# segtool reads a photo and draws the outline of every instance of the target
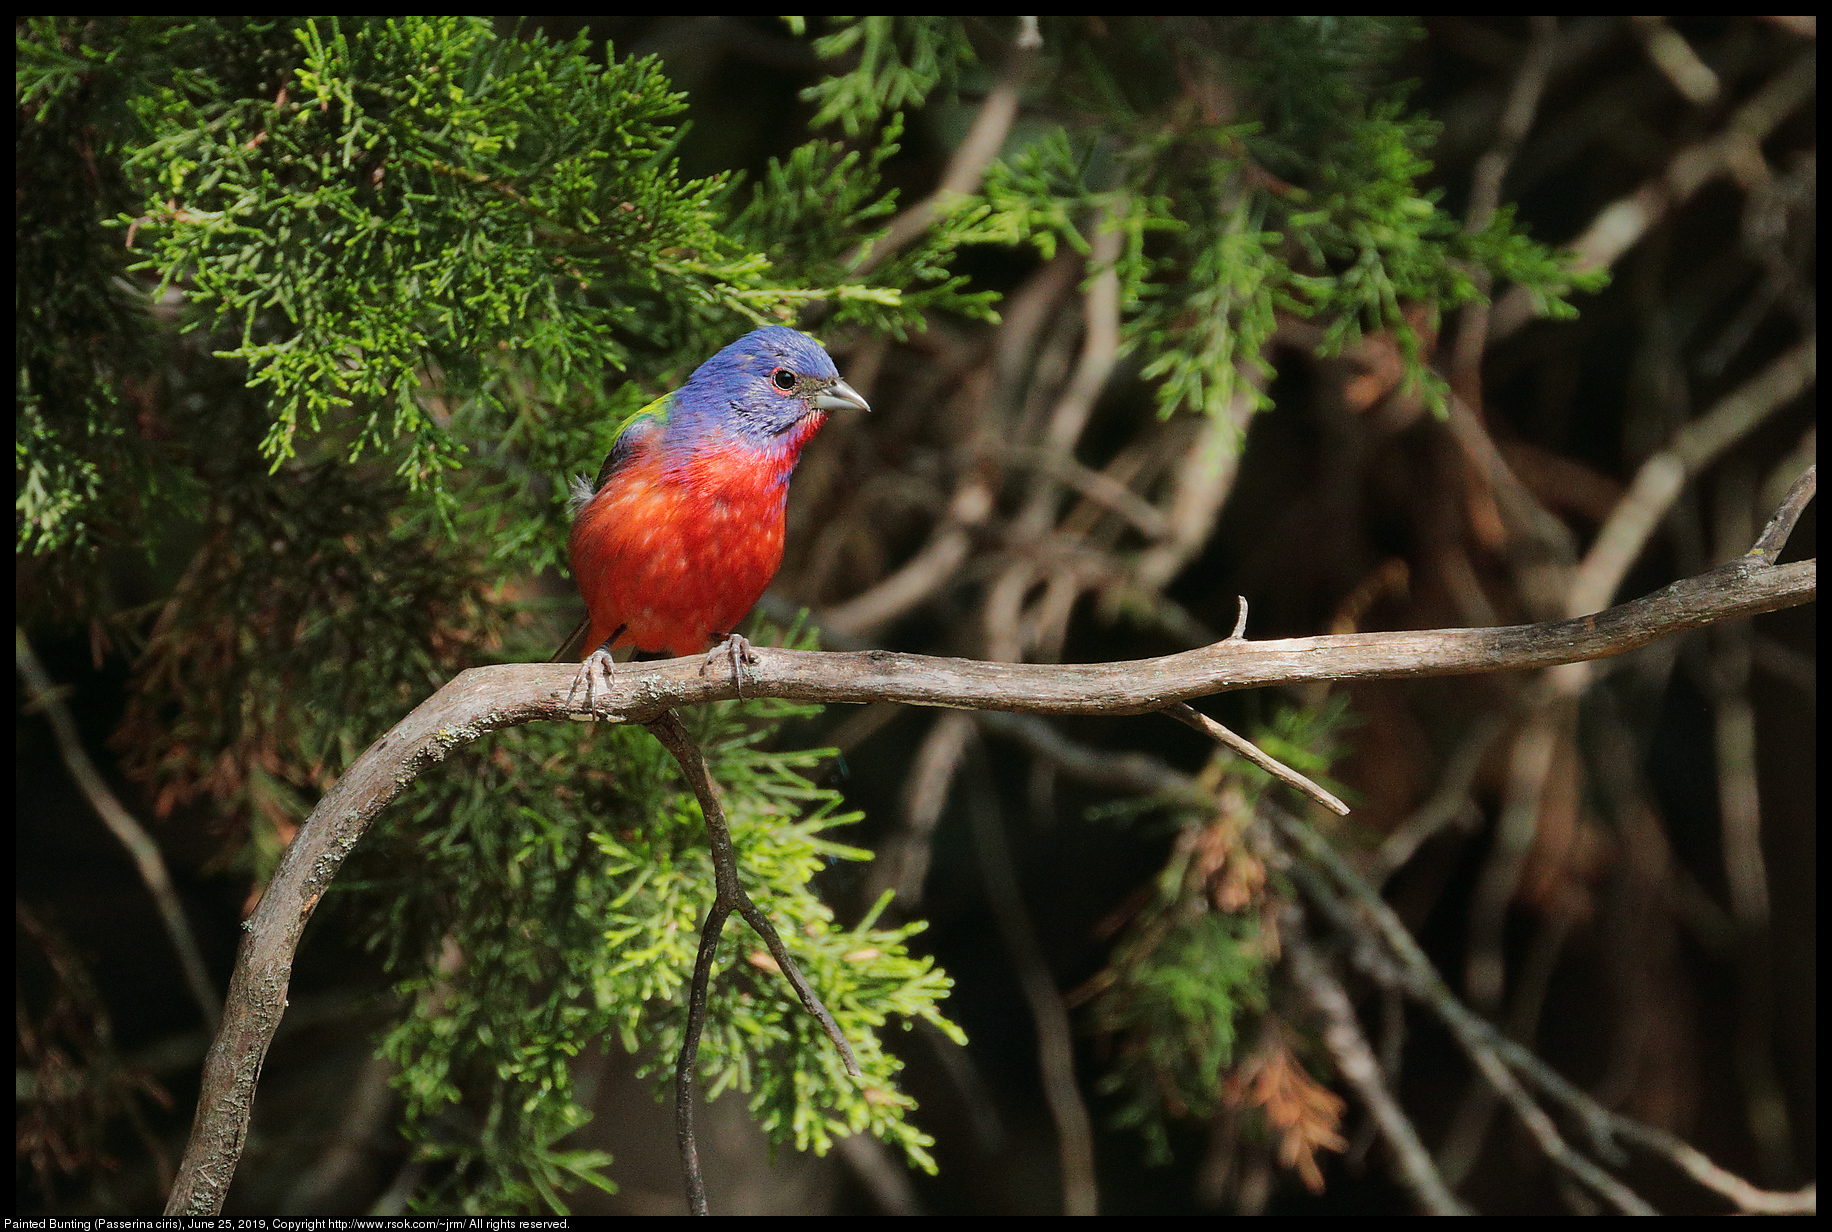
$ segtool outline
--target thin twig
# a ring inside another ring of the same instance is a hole
[[[1816,1184],[1810,1184],[1797,1191],[1771,1191],[1762,1189],[1713,1163],[1708,1157],[1673,1134],[1646,1125],[1604,1107],[1560,1075],[1523,1045],[1508,1039],[1474,1016],[1472,1030],[1489,1035],[1488,1042],[1499,1056],[1544,1095],[1566,1107],[1582,1123],[1594,1142],[1603,1147],[1617,1137],[1669,1160],[1699,1184],[1731,1200],[1741,1212],[1756,1214],[1793,1214],[1816,1212]]]
[[[1566,606],[1567,615],[1579,616],[1605,608],[1641,550],[1686,483],[1726,449],[1813,385],[1816,379],[1816,335],[1810,335],[1704,413],[1685,424],[1665,447],[1642,463],[1631,486],[1598,533],[1572,581]],[[1795,519],[1812,490],[1810,485],[1793,506]],[[1772,541],[1766,533],[1756,549]],[[1776,542],[1786,540],[1783,527]]]
[[[1099,1212],[1090,1117],[1076,1082],[1071,1027],[1064,1000],[1047,965],[1016,876],[991,783],[980,783],[967,802],[989,905],[1035,1022],[1044,1090],[1058,1136],[1065,1216],[1093,1216]]]
[[[693,1076],[699,1040],[705,1020],[709,981],[718,939],[731,910],[720,895],[711,906],[703,926],[689,993],[687,1024],[676,1065],[675,1105],[677,1144],[682,1161],[689,1213],[696,1216],[706,1216],[708,1210],[693,1124],[694,1099]]]
[[[1237,596],[1238,605],[1237,620],[1228,640],[1235,641],[1244,639],[1245,631],[1249,614],[1249,605],[1245,596]]]
[[[759,934],[781,971],[806,1008],[839,1051],[849,1075],[858,1078],[861,1072],[852,1048],[782,942],[778,932],[739,883],[736,857],[721,803],[698,748],[672,709],[645,724],[681,765],[707,823],[718,897],[725,901],[726,912],[734,910]]]
[[[1340,815],[1347,816],[1351,810],[1346,803],[1301,773],[1282,763],[1215,720],[1184,703],[1179,702],[1165,708],[1162,713],[1214,738],[1274,777],[1315,800]]]
[[[1816,493],[1816,465],[1809,465],[1791,487],[1750,552],[1771,563],[1777,560],[1799,518]]]
[[[1325,867],[1340,885],[1352,894],[1399,962],[1415,996],[1438,1013],[1481,1074],[1510,1108],[1548,1159],[1625,1214],[1654,1214],[1654,1209],[1631,1190],[1570,1146],[1544,1111],[1532,1099],[1502,1059],[1494,1043],[1494,1030],[1457,1000],[1404,927],[1372,888],[1360,878],[1328,843],[1296,817],[1275,808],[1268,809],[1277,828],[1309,859]],[[1299,885],[1314,888],[1314,879],[1297,878]]]
[[[676,1068],[676,1121],[690,1210],[698,1216],[708,1213],[693,1129],[693,1071],[706,1010],[707,990],[718,939],[728,915],[734,910],[756,931],[802,1003],[838,1049],[851,1076],[861,1076],[853,1051],[826,1008],[800,971],[770,921],[745,892],[738,878],[737,862],[723,808],[699,750],[674,710],[665,710],[645,724],[675,758],[701,806],[708,833],[716,886],[715,898],[704,924],[689,997],[688,1022]]]
[[[1437,1215],[1464,1215],[1473,1213],[1448,1189],[1415,1129],[1387,1087],[1378,1062],[1362,1032],[1348,995],[1304,937],[1302,914],[1294,907],[1281,928],[1282,947],[1289,959],[1293,979],[1325,1021],[1324,1040],[1343,1078],[1354,1088],[1394,1153],[1394,1177],[1411,1193],[1426,1213]]]
[[[114,795],[84,750],[73,719],[53,682],[41,664],[22,629],[16,626],[16,667],[30,698],[27,708],[41,710],[49,722],[67,771],[95,812],[128,853],[153,900],[179,960],[186,986],[212,1033],[219,1027],[222,1002],[206,971],[200,951],[156,841]]]

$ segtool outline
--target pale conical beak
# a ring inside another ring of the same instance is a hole
[[[835,381],[825,389],[815,394],[810,400],[812,406],[821,410],[834,411],[854,407],[869,412],[870,408],[866,400],[844,380],[840,379]]]

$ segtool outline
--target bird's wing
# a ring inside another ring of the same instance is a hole
[[[645,447],[657,440],[666,426],[671,393],[639,410],[620,431],[604,461],[597,478],[589,490],[585,490],[583,476],[575,478],[573,498],[568,504],[575,515],[621,469],[645,451]],[[573,631],[552,658],[550,662],[579,661],[588,648],[584,645],[591,623],[589,614]]]
[[[605,459],[592,488],[594,493],[600,490],[615,473],[643,451],[644,447],[656,440],[666,426],[670,400],[674,396],[670,393],[641,409],[628,421],[618,435]]]

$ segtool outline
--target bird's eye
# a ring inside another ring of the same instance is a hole
[[[771,382],[778,391],[787,392],[794,389],[796,384],[796,378],[794,374],[785,368],[776,368],[771,375]]]

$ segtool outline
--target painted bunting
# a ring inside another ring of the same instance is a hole
[[[623,644],[679,656],[700,653],[729,635],[761,596],[782,562],[788,482],[803,449],[831,410],[852,406],[869,411],[867,401],[841,378],[831,358],[813,337],[774,325],[751,332],[710,357],[678,389],[637,412],[619,433],[593,485],[574,480],[568,555],[589,615],[556,655],[554,661],[586,660],[579,677],[590,693],[593,670],[610,671],[610,649]],[[742,638],[728,643],[737,669]]]

